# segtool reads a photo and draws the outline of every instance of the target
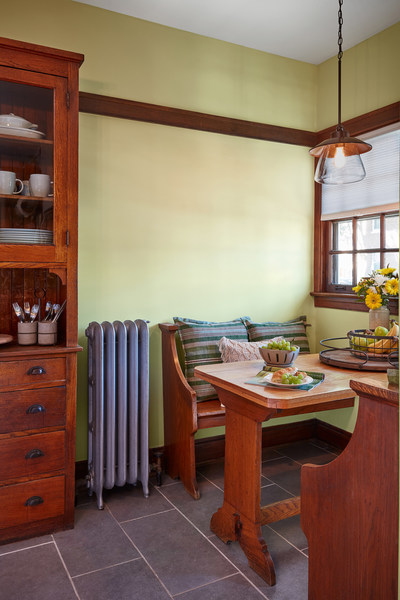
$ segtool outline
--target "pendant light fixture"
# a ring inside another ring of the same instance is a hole
[[[335,130],[331,133],[331,137],[321,142],[309,151],[312,156],[319,158],[314,178],[316,182],[326,184],[342,184],[360,181],[367,175],[360,155],[371,150],[372,146],[364,141],[350,136],[349,132],[345,130],[341,122],[341,63],[343,55],[342,46],[343,42],[342,31],[343,20],[342,11],[343,0],[339,0],[338,23],[339,26],[338,33],[338,124]]]

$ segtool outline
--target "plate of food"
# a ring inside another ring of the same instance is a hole
[[[287,367],[289,368],[280,369],[276,371],[268,373],[265,377],[264,380],[270,384],[277,387],[289,389],[296,388],[300,387],[313,381],[313,378],[308,375],[304,371],[299,371],[294,367]]]

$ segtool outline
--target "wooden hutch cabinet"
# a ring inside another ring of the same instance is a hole
[[[0,38],[0,171],[13,172],[25,185],[20,194],[21,183],[10,193],[2,187],[0,193],[0,543],[73,527],[74,517],[75,475],[76,356],[79,349],[77,342],[77,183],[78,161],[78,71],[83,59],[83,55],[3,38]],[[57,342],[53,345],[19,345],[17,334],[18,319],[12,305],[41,304],[36,321],[45,319],[46,302],[62,305],[65,300],[65,308],[58,321]],[[28,183],[32,174],[46,175],[43,188]],[[21,119],[6,118],[11,114]]]

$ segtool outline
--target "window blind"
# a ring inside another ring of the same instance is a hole
[[[360,182],[332,186],[328,185],[322,185],[321,220],[327,220],[384,212],[391,210],[398,210],[399,205],[400,149],[400,129],[396,130],[362,137],[374,146],[371,151],[362,155],[362,158],[366,172],[366,177]]]

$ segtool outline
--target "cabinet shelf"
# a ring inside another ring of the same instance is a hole
[[[16,194],[10,194],[12,195],[4,194],[0,194],[0,199],[12,200],[16,202],[21,199],[25,202],[26,201],[31,203],[32,202],[48,202],[53,203],[53,196],[39,197],[41,196],[23,196]]]
[[[29,261],[16,260],[4,261],[0,261],[0,269],[50,269],[50,271],[54,271],[54,264],[50,261],[38,261],[33,259]],[[66,263],[59,263],[56,268],[57,271],[62,271],[66,269],[67,265]]]
[[[35,156],[43,150],[52,149],[54,144],[52,140],[36,138],[31,139],[17,136],[12,136],[4,134],[0,134],[0,152],[12,156],[18,156],[23,155],[27,157],[31,156]]]
[[[68,347],[63,344],[59,344],[52,346],[41,346],[37,345],[27,346],[19,345],[15,341],[0,346],[0,356],[4,358],[7,356],[13,357],[20,356],[31,356],[38,357],[42,355],[45,356],[51,355],[51,356],[82,351],[82,347],[78,345],[74,346]]]

